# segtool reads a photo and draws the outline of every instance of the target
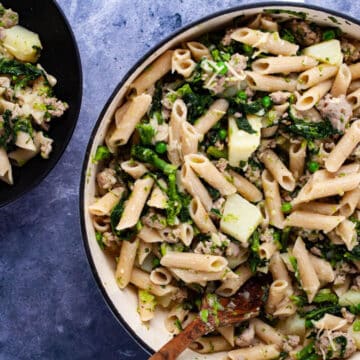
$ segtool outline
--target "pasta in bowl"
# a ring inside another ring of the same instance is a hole
[[[357,358],[360,347],[359,236],[360,164],[357,150],[360,139],[358,93],[359,44],[355,37],[358,25],[318,9],[283,5],[260,7],[255,5],[216,15],[184,30],[163,44],[135,69],[116,91],[101,118],[88,149],[82,184],[82,217],[86,248],[101,288],[114,312],[148,350],[157,350],[172,336],[180,332],[197,315],[206,323],[210,310],[200,311],[200,300],[205,296],[212,299],[211,315],[218,310],[217,296],[230,297],[258,273],[268,273],[272,280],[262,311],[257,318],[234,327],[221,328],[194,342],[180,358],[243,359],[330,359]]]

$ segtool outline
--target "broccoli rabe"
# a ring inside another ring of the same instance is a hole
[[[95,163],[99,161],[105,160],[109,158],[110,158],[111,154],[110,150],[105,146],[103,145],[99,145],[101,146],[98,146],[94,157],[93,160],[94,164]]]
[[[177,168],[173,165],[160,158],[158,154],[152,150],[148,148],[138,145],[134,145],[131,149],[131,153],[132,157],[142,162],[148,163],[168,175],[169,174],[173,173],[176,169]]]
[[[144,145],[150,145],[154,136],[155,136],[155,130],[150,124],[146,123],[141,123],[137,125],[136,128],[139,134],[141,143]]]
[[[152,118],[153,117],[157,119],[158,123],[158,124],[162,124],[164,120],[163,118],[162,111],[162,102],[161,104],[162,98],[162,82],[158,81],[155,86],[155,91],[152,98],[152,105],[149,112],[149,116]]]
[[[292,106],[289,111],[289,116],[292,121],[290,125],[285,127],[285,131],[302,137],[305,139],[310,141],[318,139],[325,139],[331,136],[339,133],[332,125],[330,121],[327,118],[323,121],[318,122],[306,121],[297,117],[295,112]]]
[[[28,85],[28,83],[35,80],[41,76],[45,78],[43,70],[29,63],[24,63],[13,59],[11,60],[4,58],[0,58],[0,74],[7,75],[11,76],[11,79],[16,88],[22,88]]]
[[[2,114],[3,120],[3,122],[0,122],[0,147],[7,149],[8,144],[12,138],[12,132],[11,119],[12,113],[8,110],[7,110]]]

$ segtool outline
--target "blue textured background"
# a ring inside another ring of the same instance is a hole
[[[0,211],[0,360],[49,359],[147,359],[146,355],[123,330],[105,304],[93,278],[84,251],[80,232],[78,208],[78,193],[81,165],[89,135],[103,106],[119,80],[140,57],[160,40],[181,26],[213,12],[244,3],[236,0],[174,0],[170,1],[154,0],[58,0],[72,26],[79,45],[83,65],[84,81],[84,94],[82,110],[76,131],[61,161],[41,185],[21,199]],[[310,3],[343,11],[354,16],[359,13],[360,6],[354,1],[323,0]]]

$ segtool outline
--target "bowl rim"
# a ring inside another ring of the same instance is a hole
[[[75,60],[77,69],[79,76],[79,99],[76,105],[76,109],[75,116],[67,135],[62,142],[60,150],[53,164],[46,169],[41,175],[29,185],[25,187],[14,196],[11,198],[4,201],[0,202],[0,209],[18,200],[23,196],[37,187],[50,173],[58,164],[62,157],[72,137],[76,127],[80,114],[83,96],[83,74],[82,67],[81,58],[76,38],[71,26],[64,12],[56,0],[50,0],[54,7],[62,19],[66,28],[69,33],[75,52]]]
[[[168,42],[185,31],[202,23],[223,15],[238,11],[272,6],[283,7],[293,7],[312,10],[319,11],[338,17],[360,26],[360,21],[345,13],[331,9],[326,9],[321,6],[298,2],[286,1],[278,1],[264,1],[236,6],[221,10],[202,17],[187,24],[172,32],[167,36],[151,48],[135,62],[118,83],[100,113],[89,138],[84,157],[82,166],[79,192],[79,203],[80,221],[83,244],[91,271],[106,304],[112,314],[120,324],[125,331],[135,342],[139,346],[149,355],[154,354],[155,350],[150,347],[142,338],[141,339],[124,319],[109,297],[98,272],[89,247],[89,239],[87,235],[84,213],[85,190],[86,184],[86,174],[92,145],[104,116],[108,108],[121,88],[123,87],[129,78],[143,62]]]

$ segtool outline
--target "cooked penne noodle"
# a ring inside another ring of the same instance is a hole
[[[290,145],[289,152],[289,168],[291,172],[293,175],[294,179],[299,179],[302,174],[303,174],[305,166],[306,152],[306,145],[305,141],[300,143],[294,143]]]
[[[269,291],[269,295],[265,305],[266,312],[270,314],[274,313],[278,305],[285,297],[287,293],[289,284],[286,281],[282,280],[275,280],[271,285]]]
[[[194,283],[199,284],[203,286],[209,281],[221,280],[226,278],[227,273],[226,269],[221,271],[213,272],[208,272],[192,270],[172,267],[171,271],[174,277],[181,279],[184,283],[190,284]]]
[[[278,331],[273,327],[267,324],[259,319],[252,319],[251,322],[254,326],[255,333],[258,338],[267,344],[272,344],[280,348],[282,347],[284,340],[284,336]]]
[[[190,50],[193,57],[196,61],[199,61],[203,58],[207,58],[205,59],[211,60],[211,55],[209,50],[206,46],[199,42],[193,41],[189,42],[187,42],[186,45]]]
[[[172,252],[172,251],[166,253],[161,259],[160,264],[166,267],[172,267],[192,270],[196,271],[211,272],[216,272],[223,271],[227,265],[227,261],[224,257],[211,255],[199,254],[192,253]]]
[[[293,72],[301,72],[317,65],[318,61],[314,58],[307,56],[283,56],[281,57],[269,57],[257,60],[252,63],[252,67],[253,71],[263,75],[279,73],[287,74]]]
[[[357,63],[349,65],[349,69],[351,73],[351,80],[353,81],[360,78],[360,62]]]
[[[181,75],[185,78],[187,78],[191,75],[194,70],[196,66],[196,63],[191,59],[191,55],[189,50],[183,49],[175,49],[172,55],[172,73],[176,72]]]
[[[125,204],[125,207],[119,222],[116,228],[119,231],[134,226],[138,221],[146,201],[151,191],[154,181],[152,178],[148,177],[147,178],[141,179],[136,180],[133,190]]]
[[[287,169],[283,163],[273,150],[267,149],[261,154],[260,159],[264,164],[266,168],[272,175],[283,189],[290,191],[293,191],[296,185],[295,179],[291,172]]]
[[[169,294],[173,294],[179,289],[171,285],[167,285],[163,286],[157,285],[151,282],[149,274],[137,268],[133,268],[133,269],[130,280],[131,283],[140,289],[148,291],[153,294],[157,296],[164,296]]]
[[[151,254],[152,250],[152,245],[143,241],[143,240],[139,238],[139,243],[137,256],[137,260],[140,266],[141,265],[142,265],[148,256]]]
[[[161,189],[156,183],[154,186],[148,201],[147,200],[147,205],[158,209],[166,209],[168,201],[168,197],[166,193],[163,189],[164,189],[168,188],[164,180],[160,179],[158,182],[161,187]]]
[[[337,97],[341,96],[342,95],[346,95],[351,82],[352,78],[351,72],[349,68],[350,67],[345,64],[341,64],[338,71],[333,84],[330,92],[332,96]]]
[[[264,190],[266,207],[267,211],[269,215],[270,224],[278,228],[282,229],[284,226],[284,217],[283,213],[281,209],[281,199],[279,190],[279,186],[277,182],[272,175],[268,170],[264,170],[262,174],[262,185]]]
[[[198,145],[200,138],[200,136],[197,132],[195,128],[191,124],[187,122],[184,122],[181,124],[180,135],[181,151],[184,156],[190,154],[197,153],[198,149]]]
[[[314,323],[315,328],[322,330],[327,330],[336,331],[344,328],[347,324],[347,320],[343,318],[329,314],[325,314],[320,320],[312,322]]]
[[[357,245],[358,241],[357,239],[356,224],[350,220],[344,219],[338,226],[335,230],[335,232],[346,246],[349,251],[353,250],[353,248]]]
[[[196,340],[192,343],[189,346],[190,349],[198,353],[203,354],[217,353],[218,352],[231,350],[232,346],[221,336],[211,336],[209,337],[202,337]]]
[[[276,345],[267,345],[259,344],[261,345],[256,345],[252,347],[245,348],[233,350],[228,353],[228,359],[233,360],[271,360],[275,359],[280,355],[280,351],[277,349]]]
[[[279,33],[276,32],[272,33],[266,33],[248,28],[241,28],[236,30],[231,34],[231,38],[236,41],[258,48],[263,51],[271,54],[288,56],[295,55],[300,47],[287,41],[280,38]]]
[[[227,326],[225,327],[218,327],[217,330],[228,343],[233,347],[234,347],[234,330],[235,330],[234,326]]]
[[[126,111],[123,115],[121,119],[118,120],[117,125],[107,141],[111,144],[111,146],[115,147],[126,144],[134,131],[136,126],[148,110],[150,106],[152,99],[150,95],[146,94],[142,94],[132,98],[131,102]]]
[[[319,280],[322,284],[326,284],[334,281],[335,277],[335,274],[330,263],[325,260],[315,256],[309,253],[309,257],[312,265],[317,275]]]
[[[158,231],[147,226],[143,226],[138,234],[138,237],[144,241],[146,243],[155,243],[159,242],[160,243],[164,241],[164,240],[161,236]]]
[[[114,207],[119,201],[124,191],[124,187],[118,187],[113,189],[104,195],[93,204],[89,206],[89,212],[93,215],[101,216],[105,216],[110,215],[111,211]]]
[[[141,178],[148,170],[145,165],[136,161],[132,160],[128,160],[121,163],[121,165],[120,165],[123,170],[135,179]]]
[[[320,286],[320,282],[310,258],[309,254],[302,239],[298,237],[294,245],[293,251],[292,251],[297,263],[300,279],[302,286],[307,296],[309,303],[313,303],[312,302]]]
[[[296,206],[297,211],[298,210],[317,213],[325,215],[333,215],[339,210],[340,206],[339,204],[326,203],[314,201],[312,201],[305,203],[301,203],[300,205]],[[340,214],[343,215],[345,214]]]
[[[231,169],[228,173],[230,178],[231,178],[233,184],[236,188],[238,193],[243,196],[246,200],[253,202],[258,202],[262,200],[263,196],[260,190],[254,185],[244,177],[232,170]]]
[[[130,86],[130,88],[135,90],[136,94],[140,94],[155,84],[157,80],[161,78],[171,70],[171,63],[173,51],[171,50],[167,50],[143,71]]]
[[[121,247],[120,254],[116,269],[115,275],[116,281],[120,289],[124,289],[128,285],[130,281],[131,275],[135,260],[139,243],[139,239],[134,239],[136,240],[132,242],[128,241],[123,241]]]
[[[248,280],[254,275],[248,265],[241,265],[234,271],[237,275],[237,277],[230,277],[228,278],[223,280],[221,285],[217,288],[216,293],[221,296],[228,297],[229,297],[235,294],[241,287]]]
[[[351,216],[354,212],[356,207],[360,200],[360,188],[358,187],[345,193],[339,204],[339,214],[344,216],[347,217]]]
[[[167,285],[171,282],[172,278],[172,277],[171,273],[165,268],[163,267],[159,267],[151,271],[150,275],[150,279],[152,283],[159,285]]]
[[[325,232],[325,233],[329,232],[339,225],[345,218],[344,216],[333,216],[304,211],[299,210],[295,210],[286,218],[284,222],[285,226],[290,226],[299,227],[311,230],[321,230]]]
[[[246,74],[247,83],[251,89],[259,91],[275,92],[278,91],[287,91],[294,92],[296,88],[296,82],[295,80],[277,76],[267,75],[263,75],[253,72],[247,71]]]
[[[228,195],[232,194],[236,192],[236,188],[224,177],[210,161],[208,158],[201,154],[191,154],[186,156],[185,157],[185,163],[189,164],[194,171],[202,178],[213,187],[217,189],[222,195]]]
[[[288,271],[281,257],[279,252],[276,252],[271,258],[269,264],[269,271],[270,271],[274,281],[279,280],[281,280],[287,283],[289,288],[291,287],[291,279],[289,275]]]
[[[13,183],[12,168],[9,159],[5,150],[6,149],[0,148],[0,180],[1,180],[11,185]]]
[[[184,163],[181,170],[181,183],[186,190],[194,197],[197,196],[200,200],[206,211],[210,211],[212,204],[212,200],[206,188],[205,187],[196,175],[188,163]]]
[[[356,120],[358,121],[353,122],[349,129],[345,133],[335,147],[331,152],[328,157],[325,161],[325,165],[326,169],[330,172],[335,172],[339,170],[339,169],[346,159],[356,147],[360,140],[360,121]]]
[[[312,87],[306,91],[298,98],[296,103],[295,106],[299,111],[303,111],[311,109],[331,88],[332,84],[332,80],[326,80]]]
[[[228,101],[224,99],[218,99],[211,105],[204,115],[197,119],[194,125],[195,130],[201,135],[203,136],[225,115],[229,105]]]
[[[347,101],[349,102],[353,109],[353,111],[358,109],[360,106],[360,89],[358,89],[347,95]]]
[[[333,77],[337,74],[338,70],[338,66],[322,64],[312,68],[300,74],[298,78],[298,84],[297,86],[298,90],[303,90],[308,89],[328,79]]]
[[[189,207],[189,212],[192,219],[201,232],[205,233],[212,232],[216,232],[216,228],[205,209],[201,203],[200,199],[198,197],[194,197],[191,201]]]

